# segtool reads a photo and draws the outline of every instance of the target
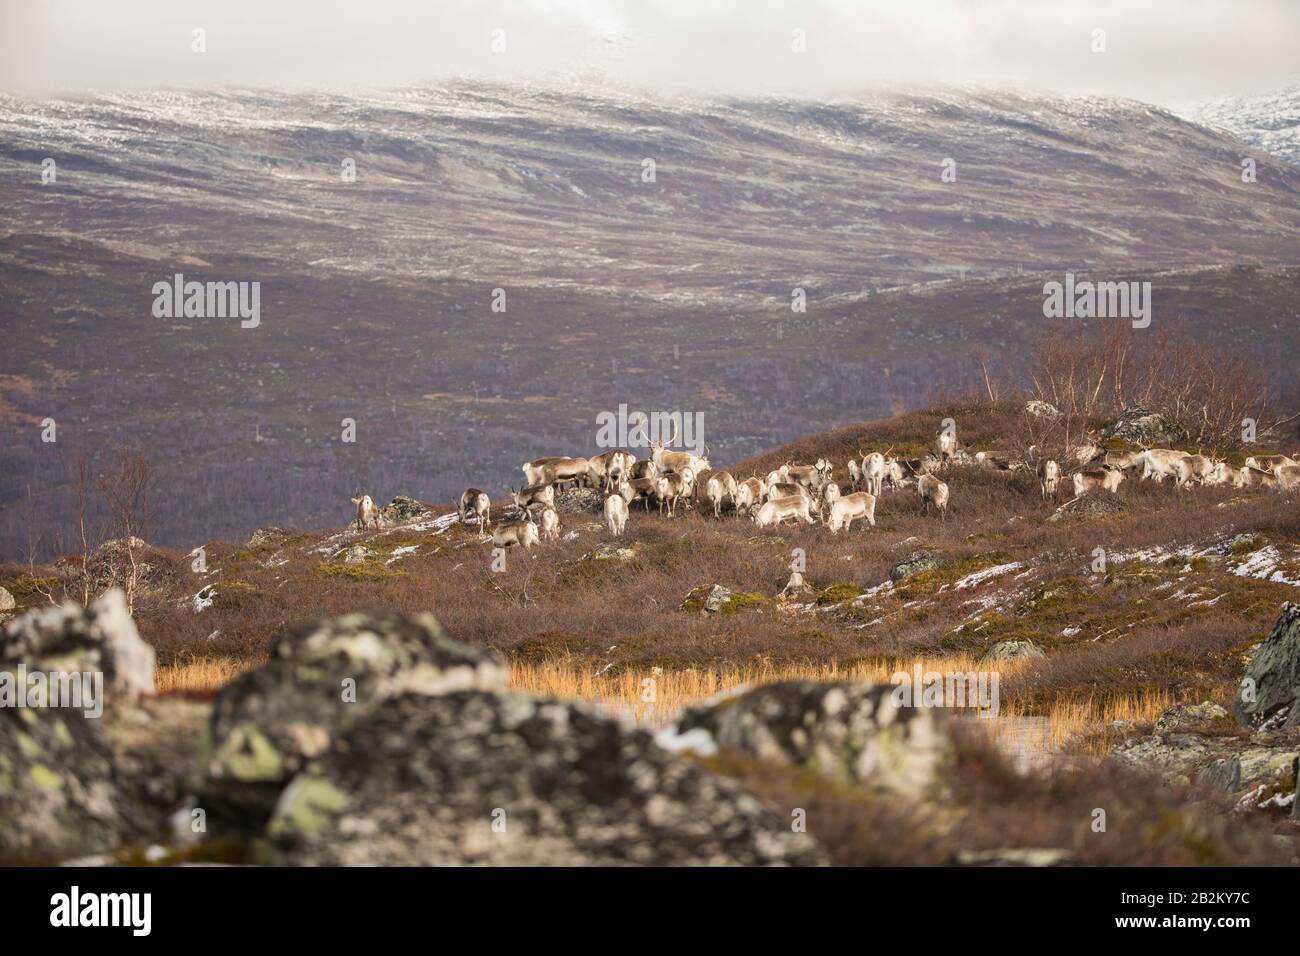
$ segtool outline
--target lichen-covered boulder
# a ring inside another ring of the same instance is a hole
[[[394,698],[335,738],[283,791],[268,825],[277,863],[330,865],[726,865],[819,864],[826,861],[817,844],[735,784],[657,746],[646,732],[627,728],[578,704],[511,692],[466,691],[431,697],[408,693]]]
[[[509,671],[494,652],[462,643],[446,635],[432,615],[405,616],[393,613],[353,613],[313,626],[295,629],[275,644],[269,662],[226,685],[215,701],[210,727],[210,742],[201,762],[205,805],[217,816],[243,820],[244,825],[260,826],[286,783],[308,760],[326,753],[338,735],[385,704],[390,697],[402,694],[433,696],[464,690],[504,689]]]
[[[1134,405],[1127,408],[1102,430],[1103,440],[1120,440],[1146,447],[1165,447],[1187,439],[1185,430],[1161,414],[1149,410],[1141,406]]]
[[[893,686],[845,682],[827,683],[792,681],[768,685],[687,710],[676,729],[682,735],[701,730],[708,734],[719,748],[809,769],[825,775],[855,782],[908,798],[921,798],[941,789],[941,769],[950,751],[950,740],[936,709],[901,704]]]
[[[155,651],[141,639],[127,610],[124,593],[113,588],[85,608],[73,602],[38,608],[4,624],[0,632],[0,665],[22,663],[27,669],[51,673],[102,673],[106,699],[126,699],[154,692]]]
[[[429,509],[422,503],[415,499],[405,495],[396,495],[389,504],[381,510],[382,519],[391,523],[399,523],[422,517],[429,513]]]
[[[1300,609],[1300,605],[1286,602],[1271,634],[1254,653],[1239,687],[1234,707],[1237,716],[1246,726],[1259,727],[1267,722],[1279,726],[1300,727]]]
[[[911,553],[891,567],[889,571],[889,580],[896,583],[918,574],[936,569],[939,565],[939,559],[930,551],[916,551]]]
[[[1045,657],[1044,652],[1031,641],[1023,640],[1008,640],[995,643],[981,658],[981,663],[989,663],[1020,658],[1040,658]]]
[[[37,609],[7,623],[0,635],[0,863],[47,862],[111,851],[142,828],[141,812],[124,788],[108,731],[111,720],[126,719],[137,696],[154,690],[154,652],[139,638],[120,591],[111,591],[86,610],[75,603]]]

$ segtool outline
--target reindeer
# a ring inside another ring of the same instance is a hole
[[[850,458],[847,463],[847,470],[849,475],[851,491],[857,491],[862,481],[862,474],[857,459]]]
[[[1257,455],[1246,458],[1244,465],[1268,472],[1275,472],[1278,467],[1297,464],[1295,460],[1286,454],[1276,454],[1274,455]]]
[[[1041,494],[1044,500],[1050,497],[1055,497],[1058,490],[1061,475],[1058,463],[1052,459],[1041,461],[1036,469],[1039,478]]]
[[[625,451],[614,449],[593,457],[589,461],[589,480],[593,486],[599,487],[603,492],[608,493],[617,486],[624,475],[628,474],[636,463],[635,456]]]
[[[656,481],[656,496],[658,500],[661,515],[666,503],[669,507],[669,516],[674,518],[676,505],[680,499],[690,497],[693,492],[694,473],[691,468],[686,467],[679,473],[662,474]]]
[[[956,434],[942,429],[935,440],[935,453],[941,464],[946,462],[955,455],[958,447]]]
[[[1125,479],[1122,470],[1109,468],[1099,468],[1081,471],[1075,474],[1072,479],[1073,489],[1075,497],[1081,497],[1090,492],[1099,491],[1106,491],[1112,493],[1117,493],[1119,485]]]
[[[726,472],[717,472],[710,476],[705,485],[705,492],[707,500],[713,505],[715,517],[720,518],[723,503],[729,499],[735,506],[738,489],[738,485],[734,477]]]
[[[369,495],[360,495],[351,499],[352,503],[355,507],[355,525],[358,532],[363,531],[368,523],[372,523],[376,529],[381,525],[381,513]]]
[[[535,520],[539,527],[541,540],[558,540],[560,533],[560,521],[558,512],[553,505],[542,505]]]
[[[630,469],[630,473],[626,475],[630,480],[641,479],[654,479],[658,477],[658,470],[654,460],[635,460]]]
[[[622,536],[628,517],[628,506],[624,497],[620,494],[611,494],[605,497],[604,506],[604,516],[611,535],[616,536]]]
[[[839,485],[834,482],[828,482],[823,489],[822,496],[818,506],[818,513],[820,517],[823,510],[833,508],[835,502],[842,497],[841,491]]]
[[[538,505],[554,506],[555,494],[553,486],[545,483],[525,487],[516,492],[513,486],[509,486],[512,498],[516,509],[520,511],[527,511]]]
[[[687,469],[696,474],[711,470],[709,459],[710,450],[705,444],[703,456],[684,451],[673,451],[669,448],[676,439],[679,431],[679,422],[674,420],[672,436],[665,442],[651,442],[643,425],[639,431],[645,437],[651,449],[651,455],[659,476],[669,473],[680,473]]]
[[[1009,471],[1013,469],[1014,463],[1010,456],[1000,451],[989,450],[977,452],[974,457],[975,463],[980,466],[991,467],[998,470]]]
[[[1180,488],[1188,488],[1193,480],[1203,484],[1214,472],[1217,465],[1214,459],[1200,454],[1192,455],[1190,454],[1175,462],[1175,475],[1176,485]]]
[[[540,543],[537,524],[530,517],[524,518],[515,518],[500,522],[492,533],[492,540],[494,547],[506,548],[517,545],[521,546],[526,550]]]
[[[638,500],[642,500],[645,504],[645,508],[648,512],[650,501],[656,497],[658,478],[635,478],[625,482],[623,486],[627,488],[625,499],[630,506]]]
[[[1184,452],[1167,449],[1148,449],[1143,446],[1143,451],[1134,458],[1133,467],[1141,469],[1141,480],[1152,478],[1158,483],[1162,482],[1165,477],[1172,477],[1177,478],[1179,461],[1188,455]]]
[[[880,497],[887,468],[886,453],[873,452],[863,457],[861,469],[867,492],[876,497]]]
[[[1241,487],[1242,479],[1242,469],[1233,466],[1224,461],[1217,461],[1210,477],[1205,480],[1206,484],[1217,486]]]
[[[1289,491],[1300,486],[1300,464],[1283,464],[1275,467],[1274,473],[1278,488]]]
[[[784,465],[769,472],[765,477],[763,481],[765,487],[778,483],[788,483],[790,480],[789,469],[789,465]]]
[[[801,485],[791,482],[777,482],[765,486],[763,497],[764,502],[780,497],[785,497],[793,495],[801,495],[807,498],[811,506],[815,501],[814,497]]]
[[[525,477],[524,486],[527,487],[552,483],[553,478],[549,476],[548,467],[559,462],[567,461],[567,458],[553,456],[541,458],[528,462],[520,467]]]
[[[1280,487],[1277,476],[1271,472],[1248,466],[1241,469],[1238,487],[1243,488],[1265,488],[1274,489]]]
[[[947,484],[930,473],[925,473],[918,476],[917,483],[917,490],[923,505],[923,514],[928,514],[931,505],[937,508],[941,515],[941,520],[945,520],[949,501],[949,488]]]
[[[810,500],[806,495],[799,494],[770,499],[759,508],[753,517],[754,523],[761,528],[778,524],[788,519],[798,520],[810,525],[816,524],[810,513]]]
[[[831,505],[827,526],[832,533],[837,533],[842,528],[846,531],[850,529],[852,521],[863,517],[871,527],[875,525],[874,512],[877,497],[867,492],[856,492],[839,498]]]
[[[808,491],[810,497],[816,500],[819,496],[820,491],[825,478],[823,471],[816,465],[798,465],[787,462],[786,467],[789,482],[799,485]],[[819,462],[825,460],[819,458]]]
[[[458,515],[461,523],[466,523],[471,516],[476,520],[479,526],[480,533],[490,525],[490,498],[486,493],[476,488],[469,488],[464,491],[459,500],[458,507]]]
[[[762,479],[752,477],[738,484],[734,502],[735,508],[738,514],[742,512],[752,515],[753,511],[764,501],[766,487]]]

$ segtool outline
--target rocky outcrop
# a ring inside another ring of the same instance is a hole
[[[857,782],[910,799],[918,799],[940,788],[941,769],[949,750],[949,739],[936,709],[899,705],[891,685],[795,681],[768,685],[713,703],[688,709],[676,729],[680,736],[705,731],[718,748],[809,769],[830,777]]]
[[[155,651],[141,639],[127,610],[123,592],[114,588],[85,608],[73,602],[39,608],[5,624],[0,633],[0,666],[23,664],[28,671],[82,673],[103,673],[107,700],[133,697],[154,692]]]
[[[1123,505],[1111,494],[1091,494],[1073,498],[1060,506],[1045,520],[1049,523],[1056,523],[1066,520],[1094,520],[1113,516],[1123,512]]]
[[[1194,783],[1234,795],[1240,808],[1289,808],[1296,797],[1296,764],[1300,756],[1300,731],[1265,731],[1249,734],[1238,728],[1227,710],[1212,702],[1206,702],[1179,705],[1164,712],[1155,723],[1152,734],[1125,741],[1112,750],[1111,757],[1121,764],[1143,772],[1157,774],[1169,785],[1185,786]]]
[[[933,552],[925,551],[914,551],[891,567],[888,573],[890,581],[897,583],[915,575],[936,569],[939,565],[939,559]]]
[[[277,863],[334,865],[614,865],[710,865],[819,864],[825,859],[817,845],[732,783],[657,747],[647,733],[630,730],[577,704],[516,693],[463,691],[435,697],[405,693],[341,735],[332,747],[295,776],[278,801],[267,830],[275,842]]]
[[[429,514],[429,510],[424,504],[413,498],[403,495],[396,495],[389,504],[381,508],[381,517],[388,523],[400,523],[419,518]]]
[[[1041,658],[1045,656],[1044,652],[1032,642],[1024,640],[1009,640],[997,642],[981,658],[981,663],[988,663],[1021,658]]]
[[[1268,638],[1254,652],[1238,690],[1234,706],[1235,714],[1246,726],[1257,727],[1267,724],[1273,726],[1300,727],[1300,613],[1300,605],[1288,602],[1283,605],[1281,614]]]
[[[1054,420],[1060,417],[1060,411],[1053,405],[1047,402],[1039,400],[1030,400],[1025,405],[1023,409],[1024,413],[1034,418],[1050,420]]]
[[[108,731],[110,722],[124,720],[137,696],[154,691],[154,652],[138,636],[120,591],[110,591],[86,610],[75,604],[42,608],[7,623],[0,635],[0,809],[0,863],[45,862],[111,851],[148,825],[117,766]]]
[[[1116,439],[1149,447],[1165,447],[1187,439],[1186,431],[1163,415],[1137,405],[1129,407],[1103,429],[1101,437],[1105,440]]]
[[[434,696],[462,690],[504,689],[509,670],[494,653],[449,638],[430,614],[408,617],[396,614],[354,613],[314,626],[295,630],[277,643],[267,664],[239,678],[222,690],[213,707],[210,748],[201,761],[203,799],[215,815],[243,828],[261,827],[288,780],[311,759],[326,753],[341,735],[399,694]]]

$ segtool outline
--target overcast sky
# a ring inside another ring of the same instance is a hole
[[[510,81],[581,77],[590,82],[651,91],[726,94],[838,95],[887,84],[978,84],[1128,96],[1175,107],[1210,96],[1262,92],[1296,82],[1300,0],[407,0],[0,0],[0,90],[35,93],[160,86],[384,87],[466,76]],[[206,30],[206,53],[191,52],[193,29]],[[1093,29],[1105,30],[1106,53],[1091,52]],[[806,54],[791,49],[794,30],[806,31]],[[505,52],[492,52],[493,30],[504,30]]]

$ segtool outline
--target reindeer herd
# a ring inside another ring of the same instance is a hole
[[[951,431],[945,430],[935,440],[933,452],[919,459],[891,457],[889,452],[862,452],[847,461],[848,491],[843,491],[829,459],[821,458],[811,464],[788,462],[764,475],[739,480],[728,471],[712,471],[707,445],[702,455],[670,449],[677,431],[665,442],[647,440],[651,457],[643,460],[624,450],[612,450],[590,458],[544,457],[523,464],[523,487],[510,489],[514,513],[492,526],[490,495],[477,488],[466,488],[458,503],[458,519],[490,533],[494,547],[531,547],[561,534],[555,494],[567,486],[597,489],[603,496],[603,517],[612,536],[622,536],[636,502],[674,518],[679,508],[711,508],[714,518],[722,518],[726,509],[764,529],[790,520],[814,526],[819,521],[833,533],[849,530],[855,520],[874,527],[876,506],[885,491],[915,490],[925,515],[934,510],[945,521],[950,503],[950,486],[941,476],[968,466],[1015,472],[1028,469],[1036,472],[1043,500],[1055,499],[1066,479],[1061,462],[1040,456],[1034,445],[1023,458],[996,451],[966,452]],[[1125,451],[1106,450],[1090,442],[1063,455],[1067,465],[1077,468],[1068,480],[1076,498],[1100,491],[1115,493],[1128,474],[1159,483],[1170,477],[1179,489],[1198,485],[1289,490],[1300,486],[1300,462],[1288,455],[1250,456],[1240,469],[1213,457],[1160,448]],[[354,497],[357,530],[380,523],[380,512],[369,495]]]

